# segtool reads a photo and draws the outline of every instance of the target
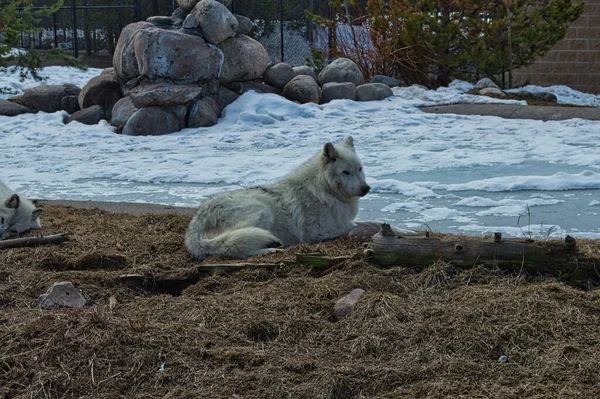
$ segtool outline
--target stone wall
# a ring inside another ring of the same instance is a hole
[[[600,94],[600,0],[585,0],[584,12],[580,18],[571,24],[564,39],[558,42],[546,55],[542,57],[533,65],[513,71],[513,86],[528,83],[542,86],[561,85],[566,85],[576,90],[593,94]],[[575,0],[574,3],[580,3],[582,0]]]

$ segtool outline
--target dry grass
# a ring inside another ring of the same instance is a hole
[[[151,276],[184,274],[196,265],[183,249],[183,234],[189,218],[174,215],[132,216],[46,205],[44,215],[45,234],[69,232],[72,239],[61,245],[0,251],[0,398],[190,398],[194,397],[217,398],[426,398],[569,398],[594,397],[600,389],[600,293],[576,289],[549,279],[507,275],[498,270],[479,267],[465,272],[441,261],[420,271],[406,268],[379,269],[361,260],[349,261],[324,276],[301,265],[204,277],[174,297],[149,287],[129,287],[120,283],[119,276],[133,272]],[[55,281],[72,281],[92,303],[84,310],[40,311],[34,300]],[[317,246],[302,246],[255,261],[276,262],[293,258],[293,253],[320,251],[332,255],[348,255],[360,250],[349,240],[343,239]],[[335,301],[357,286],[366,290],[353,313],[335,324],[328,319]],[[581,243],[589,254],[600,254],[600,244],[594,240]],[[116,298],[117,306],[109,307],[110,296]],[[497,361],[503,354],[509,358],[505,364]]]

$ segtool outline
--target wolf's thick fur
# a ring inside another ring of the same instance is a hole
[[[242,259],[251,255],[268,252],[270,248],[305,243],[315,243],[347,234],[354,226],[352,222],[358,212],[358,198],[367,194],[370,188],[366,182],[361,162],[355,152],[352,136],[338,144],[326,143],[321,151],[295,171],[273,185],[223,193],[210,198],[202,204],[189,224],[185,236],[185,246],[193,257],[201,260],[210,255],[223,255]]]
[[[12,190],[0,180],[0,240],[5,239],[12,235],[17,235],[28,230],[41,228],[39,217],[42,210],[36,208],[32,202],[24,197],[20,196]]]

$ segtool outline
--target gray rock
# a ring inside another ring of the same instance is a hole
[[[221,114],[224,108],[225,108],[239,98],[240,95],[231,90],[224,87],[219,87],[218,93],[215,97],[220,109]]]
[[[192,14],[188,14],[183,23],[182,28],[187,29],[191,29],[196,28],[199,26],[199,22],[198,21]]]
[[[247,35],[251,32],[254,27],[254,24],[252,20],[246,17],[241,15],[236,14],[233,16],[235,16],[238,22],[237,34],[242,34]]]
[[[186,17],[189,13],[189,11],[187,11],[180,7],[179,7],[175,9],[171,15],[171,18],[175,21],[179,21],[177,22],[183,23]]]
[[[390,87],[399,87],[402,85],[402,81],[401,81],[397,79],[382,75],[375,75],[370,78],[370,83],[380,83],[385,84]]]
[[[218,47],[222,52],[224,60],[219,78],[220,84],[226,84],[235,81],[249,81],[262,76],[267,67],[269,60],[268,53],[261,43],[245,35],[238,35],[219,44]]]
[[[547,92],[534,92],[533,95],[536,98],[546,101],[550,102],[557,103],[557,97],[553,93]]]
[[[262,83],[251,81],[243,82],[241,90],[244,93],[248,91],[254,91],[258,93],[269,93],[274,94],[281,95],[281,89]]]
[[[79,106],[73,104],[73,99],[77,99],[78,94],[80,94],[81,89],[71,84],[64,85],[41,85],[26,90],[23,94],[21,105],[26,106],[32,110],[36,111],[38,110],[50,113],[63,110],[72,113],[80,109]]]
[[[177,28],[181,26],[182,22],[174,19],[170,16],[150,16],[152,17],[148,17],[146,21],[153,24],[159,27],[167,28]]]
[[[506,97],[507,95],[501,90],[498,88],[489,87],[481,89],[477,92],[481,95],[487,96],[498,97]]]
[[[389,97],[393,96],[392,89],[388,86],[384,84],[380,83],[368,83],[356,87],[356,101],[371,101],[382,100]]]
[[[337,321],[347,316],[355,307],[362,294],[366,291],[359,288],[355,288],[350,293],[336,301],[332,315],[332,320]]]
[[[200,0],[190,12],[197,20],[204,36],[207,42],[214,44],[218,44],[234,36],[235,36],[238,26],[238,21],[232,13],[221,3],[215,0]]]
[[[114,67],[108,67],[110,68],[106,68],[100,73],[103,74],[114,74],[116,73]]]
[[[215,100],[209,97],[204,97],[194,103],[190,111],[188,122],[188,127],[192,128],[203,127],[209,127],[215,125],[218,120],[220,112],[220,108]]]
[[[129,91],[129,95],[135,107],[140,108],[151,106],[163,106],[182,105],[199,97],[204,91],[203,87],[197,86],[176,85],[165,83],[152,83],[150,84],[142,84]]]
[[[119,81],[116,74],[102,74],[91,79],[82,89],[78,97],[78,103],[80,108],[83,109],[90,107],[93,105],[100,105],[105,111],[106,115],[110,120],[110,114],[114,105],[119,99],[123,97],[123,92]]]
[[[47,292],[39,296],[37,302],[38,306],[43,309],[55,309],[60,307],[77,308],[82,308],[86,305],[87,301],[78,288],[75,288],[71,282],[56,282],[47,291]]]
[[[92,105],[92,106],[78,111],[72,114],[67,120],[66,124],[76,121],[88,125],[93,125],[98,124],[101,120],[106,119],[105,111],[102,106],[98,105]]]
[[[327,103],[333,100],[339,99],[356,100],[356,87],[353,83],[349,82],[339,83],[331,82],[325,84],[322,89],[322,103]]]
[[[295,76],[302,75],[307,75],[313,78],[318,84],[319,82],[318,77],[315,72],[313,68],[308,66],[297,66],[293,67],[293,71],[294,69]]]
[[[140,75],[138,64],[134,49],[134,43],[136,38],[143,29],[159,29],[147,22],[143,21],[127,25],[122,31],[118,40],[113,57],[113,66],[118,77],[123,80],[127,81]]]
[[[475,89],[492,88],[500,89],[501,88],[490,79],[488,78],[483,78],[476,83],[475,88]]]
[[[138,109],[133,103],[130,97],[124,97],[117,102],[114,106],[112,110],[112,114],[110,124],[116,127],[118,132],[121,132],[123,128],[128,120]]]
[[[298,102],[302,104],[310,102],[319,103],[320,99],[320,88],[316,81],[308,75],[299,75],[294,77],[291,81],[286,84],[282,91],[282,95],[289,100]]]
[[[188,13],[193,9],[200,0],[176,0],[176,2],[182,10],[183,10]]]
[[[21,114],[28,113],[32,113],[33,111],[27,107],[16,103],[1,99],[0,100],[0,115],[5,116],[15,116]]]
[[[125,135],[137,136],[144,135],[162,135],[178,131],[185,127],[185,121],[186,106],[164,107],[151,106],[139,109],[129,118],[124,127],[122,133]]]
[[[318,78],[322,86],[326,83],[335,82],[339,83],[348,82],[354,83],[357,87],[364,83],[364,78],[362,73],[356,64],[351,60],[344,58],[338,58],[322,70]]]
[[[201,37],[189,35],[176,31],[154,29],[143,29],[135,38],[134,43],[135,54],[138,61],[140,74],[150,79],[167,79],[182,82],[196,82],[204,80],[217,78],[223,55],[217,48],[206,43]]]
[[[524,90],[519,90],[516,94],[526,99],[534,98],[533,92],[532,94],[531,92]]]
[[[263,76],[265,83],[275,87],[281,89],[295,76],[294,70],[290,64],[284,62],[280,62],[270,67],[264,72]]]

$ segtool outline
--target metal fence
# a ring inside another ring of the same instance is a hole
[[[287,62],[293,66],[302,65],[313,62],[314,55],[319,55],[327,58],[328,49],[331,37],[327,29],[320,27],[307,18],[306,12],[322,16],[329,16],[330,11],[329,0],[233,0],[231,7],[232,12],[250,18],[255,24],[256,28],[252,34],[254,38],[261,42],[267,51],[272,62]]]
[[[83,51],[88,55],[112,55],[121,30],[128,24],[156,15],[170,15],[177,6],[175,0],[65,0],[65,5],[50,17],[43,18],[38,25],[42,31],[21,35],[21,44],[23,48],[32,47],[40,49],[60,48],[71,51],[76,58]],[[266,49],[272,62],[284,61],[296,66],[314,62],[315,57],[327,58],[332,38],[332,32],[313,23],[306,15],[306,11],[318,15],[329,17],[330,13],[329,0],[233,0],[230,6],[231,12],[250,18],[255,24],[256,28],[251,34],[255,39],[260,41]]]

